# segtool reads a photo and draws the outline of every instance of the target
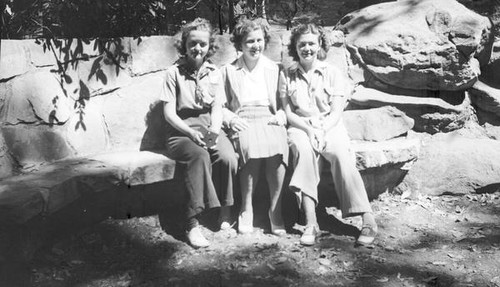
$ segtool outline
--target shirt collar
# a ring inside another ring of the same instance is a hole
[[[313,68],[313,72],[317,72],[321,74],[324,74],[328,64],[326,62],[319,60],[317,60],[314,67]],[[295,62],[289,67],[290,72],[296,73],[301,72],[299,73],[305,74],[305,72],[299,62]]]
[[[208,59],[203,62],[203,63],[201,67],[199,68],[198,73],[200,78],[204,76],[217,68],[211,61],[212,60]],[[180,70],[184,71],[187,75],[196,76],[195,71],[190,68],[185,57],[182,57],[177,60],[177,64]]]
[[[254,68],[267,68],[272,66],[273,62],[266,57],[267,56],[261,55],[258,62],[256,67]],[[243,56],[241,56],[235,61],[235,65],[238,70],[246,68],[248,70],[244,61]]]

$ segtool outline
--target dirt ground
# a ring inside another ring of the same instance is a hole
[[[379,225],[379,235],[372,247],[354,247],[360,223],[359,218],[341,220],[336,208],[326,208],[319,225],[323,231],[316,246],[304,247],[298,243],[300,236],[300,225],[291,226],[287,237],[279,238],[270,234],[263,218],[257,219],[255,232],[250,235],[238,235],[235,230],[218,232],[208,227],[203,230],[212,243],[209,248],[196,250],[162,231],[157,216],[124,220],[108,220],[37,253],[36,258],[31,267],[31,283],[35,287],[84,286],[252,286],[500,286],[500,192],[492,194],[409,198],[399,195],[383,194],[372,203]]]

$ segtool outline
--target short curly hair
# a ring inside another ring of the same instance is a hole
[[[238,51],[242,51],[242,45],[245,38],[251,32],[257,30],[261,30],[264,35],[265,47],[266,49],[270,39],[269,30],[269,26],[263,18],[257,18],[252,20],[245,18],[241,18],[238,22],[234,28],[232,37],[229,39],[233,42],[234,46]]]
[[[209,40],[209,49],[206,58],[210,58],[213,54],[214,55],[218,47],[215,44],[215,33],[212,26],[209,21],[203,18],[197,18],[191,22],[186,24],[181,27],[181,38],[176,41],[175,46],[177,49],[180,56],[186,56],[187,52],[186,47],[186,42],[190,32],[193,31],[206,31],[210,33]]]
[[[288,54],[292,57],[294,61],[298,62],[300,59],[296,48],[298,39],[301,35],[310,33],[313,34],[318,35],[318,37],[320,48],[318,52],[317,57],[320,61],[326,59],[329,48],[328,41],[322,27],[312,23],[307,24],[301,24],[294,28],[291,33],[290,42],[288,45]]]

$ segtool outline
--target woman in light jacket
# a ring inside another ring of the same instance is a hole
[[[243,233],[249,233],[253,231],[253,215],[252,198],[262,167],[266,175],[270,193],[270,207],[268,211],[272,233],[279,236],[286,233],[281,212],[281,193],[285,172],[285,164],[288,158],[288,150],[286,130],[286,114],[279,108],[277,88],[279,76],[279,66],[263,55],[269,39],[267,24],[260,20],[253,20],[243,19],[236,26],[233,33],[232,41],[241,55],[236,61],[223,67],[222,71],[224,77],[227,101],[224,117],[225,123],[233,135],[232,139],[240,156],[240,177],[242,200],[241,210],[238,219],[238,232]]]

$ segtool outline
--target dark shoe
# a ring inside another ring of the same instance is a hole
[[[358,238],[356,242],[359,245],[368,245],[372,244],[377,234],[378,229],[377,226],[373,227],[374,226],[363,226],[361,230],[360,236]]]

